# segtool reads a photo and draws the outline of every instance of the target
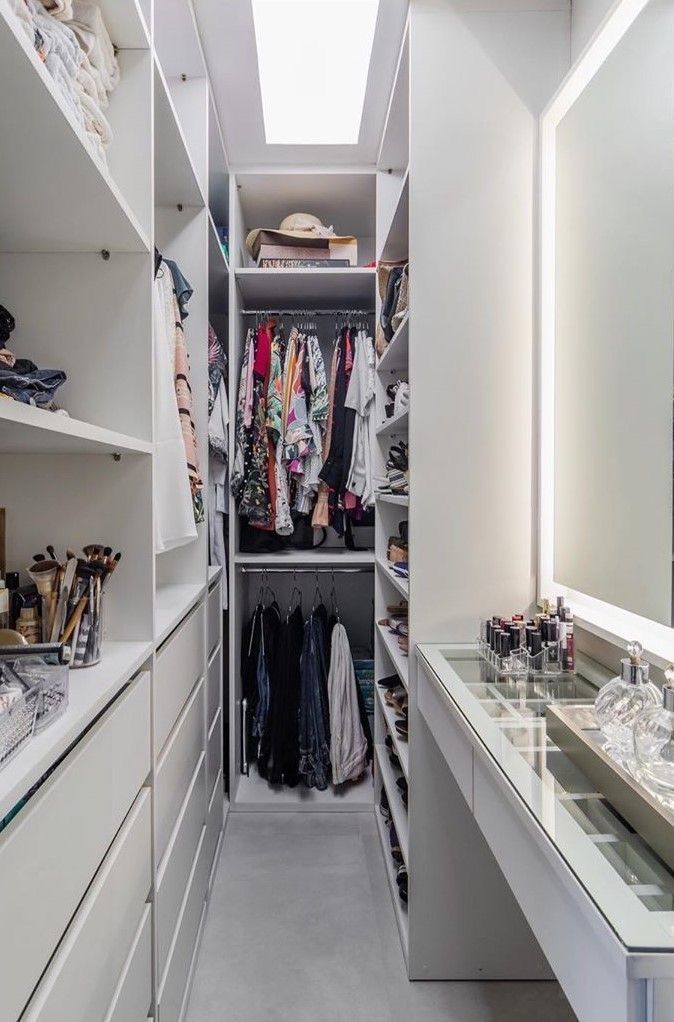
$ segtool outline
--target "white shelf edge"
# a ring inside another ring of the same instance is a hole
[[[403,685],[408,689],[409,685],[409,658],[404,656],[397,645],[396,636],[389,632],[386,627],[377,623],[376,627],[386,648],[389,657]]]
[[[397,351],[400,346],[401,340],[409,332],[409,312],[407,312],[402,322],[395,332],[383,354],[379,359],[376,368],[378,372],[385,372],[394,371],[389,369],[389,364],[394,361]],[[406,360],[408,361],[409,354]]]
[[[198,601],[207,588],[207,582],[200,583],[184,583],[161,585],[157,587],[155,598],[155,643],[158,647],[168,636]]]
[[[60,415],[49,411],[8,399],[0,399],[0,453],[4,450],[2,442],[2,424],[10,424],[16,428],[25,429],[27,437],[33,432],[36,438],[35,453],[41,453],[45,447],[37,438],[41,435],[63,438],[65,447],[69,439],[75,442],[80,441],[93,449],[100,448],[102,453],[109,452],[151,454],[154,450],[151,442],[132,437],[73,418]],[[74,445],[72,453],[77,453]]]
[[[379,437],[385,437],[406,432],[408,428],[409,410],[405,409],[404,411],[379,424],[376,429],[376,435]]]
[[[377,829],[380,839],[382,854],[385,861],[385,868],[393,903],[393,907],[401,941],[404,956],[406,963],[408,958],[409,930],[407,906],[400,899],[395,875],[396,867],[391,854],[390,847],[389,834],[381,814],[377,807],[376,812]]]
[[[259,564],[267,566],[282,566],[291,570],[295,566],[329,564],[348,566],[368,566],[374,564],[375,558],[374,552],[370,550],[356,551],[351,551],[340,548],[333,548],[320,547],[313,551],[305,550],[279,551],[275,553],[263,554],[256,554],[236,553],[235,558],[235,564],[242,566],[255,565]]]
[[[409,507],[409,495],[381,494],[376,494],[375,498],[377,502],[403,507]]]
[[[393,821],[400,844],[401,851],[406,865],[409,860],[409,830],[407,812],[402,802],[400,791],[397,786],[393,768],[388,759],[388,751],[385,746],[377,744],[375,750],[379,771],[387,796]],[[378,803],[375,807],[375,812],[380,813]]]
[[[91,163],[112,195],[120,210],[136,234],[143,250],[149,253],[151,249],[150,240],[110,173],[108,168],[98,161],[86,143],[82,132],[73,117],[60,93],[55,81],[47,70],[44,64],[37,56],[35,49],[31,46],[16,17],[9,12],[9,18],[5,14],[6,4],[0,1],[0,30],[6,29],[10,32],[39,77],[49,97],[58,109],[65,124],[69,127],[82,149],[84,155]]]
[[[351,277],[360,276],[375,279],[376,269],[368,267],[295,267],[250,267],[235,267],[235,275],[244,279],[252,276],[261,278],[277,276],[281,277],[294,275],[301,276],[323,277],[327,278],[344,276]]]
[[[390,706],[386,704],[384,696],[384,690],[375,681],[375,687],[379,703],[385,722],[388,731],[393,741],[395,752],[401,764],[402,771],[407,781],[409,781],[409,744],[401,739],[395,727],[395,721],[401,719]]]
[[[401,594],[407,599],[409,599],[409,579],[402,579],[393,574],[387,562],[382,557],[376,557],[376,563],[381,572]]]

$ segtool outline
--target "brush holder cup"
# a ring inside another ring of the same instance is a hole
[[[95,601],[88,602],[83,611],[70,639],[71,653],[70,668],[77,669],[94,666],[101,662],[101,653],[103,633],[103,599],[101,598],[97,605]]]

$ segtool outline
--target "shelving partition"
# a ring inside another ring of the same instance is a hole
[[[101,0],[102,13],[118,51],[121,77],[106,112],[113,134],[105,166],[90,150],[77,123],[8,3],[0,0],[0,90],[13,101],[0,104],[3,157],[0,163],[0,300],[17,318],[9,347],[42,366],[64,368],[68,379],[57,395],[68,416],[0,399],[0,506],[5,510],[8,569],[24,569],[39,546],[51,542],[59,552],[101,540],[123,554],[106,596],[101,664],[70,674],[70,702],[62,717],[33,740],[0,773],[0,819],[15,807],[20,810],[0,833],[0,864],[35,826],[29,852],[30,875],[40,877],[45,850],[62,855],[59,899],[49,896],[50,915],[24,964],[8,955],[1,969],[6,1011],[30,1020],[63,1017],[61,1000],[74,970],[88,981],[77,985],[77,997],[90,996],[85,1013],[111,1018],[123,1003],[137,1017],[151,1015],[156,1022],[178,1022],[183,1018],[224,821],[222,750],[222,623],[219,569],[209,571],[206,522],[192,544],[154,556],[154,397],[153,310],[154,245],[179,264],[194,290],[185,323],[201,468],[207,486],[207,329],[210,318],[227,337],[228,265],[213,228],[228,225],[229,173],[190,0],[121,0]],[[79,816],[58,852],[48,823],[55,797],[76,782],[69,804]],[[27,921],[45,894],[38,881],[26,894],[20,913]],[[110,907],[111,890],[125,868],[127,898]],[[79,1017],[79,1002],[70,1001],[69,1012]],[[5,884],[15,881],[4,868]]]

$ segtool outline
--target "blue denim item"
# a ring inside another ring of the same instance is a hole
[[[326,634],[324,621],[318,613],[312,612],[305,625],[303,646],[300,664],[301,683],[300,700],[300,764],[299,771],[307,787],[325,791],[328,785],[330,776],[330,752],[329,709],[327,698]]]
[[[67,380],[66,374],[60,370],[44,369],[39,369],[24,375],[8,369],[0,367],[0,392],[20,402],[40,406],[50,405],[58,388]]]
[[[270,704],[270,681],[266,657],[264,649],[264,636],[259,645],[256,676],[257,684],[258,700],[254,718],[252,733],[254,737],[262,738],[265,730]]]

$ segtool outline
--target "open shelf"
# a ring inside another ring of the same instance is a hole
[[[408,369],[409,349],[409,313],[407,313],[392,338],[377,364],[377,371],[394,373],[398,370],[404,370]]]
[[[409,22],[402,43],[379,153],[376,166],[381,170],[401,170],[409,164],[409,116],[410,112],[409,101],[410,78],[409,43]]]
[[[2,158],[0,162],[0,246],[4,252],[92,252],[104,249],[116,252],[147,252],[150,247],[149,240],[109,172],[90,152],[56,85],[13,15],[4,16],[5,7],[0,7],[0,93],[5,99],[0,105],[0,137],[2,141]],[[8,98],[21,96],[20,105]],[[58,179],[58,196],[54,189]]]
[[[408,433],[409,411],[405,409],[397,415],[393,416],[377,426],[376,431],[377,436],[385,437]]]
[[[409,939],[409,930],[407,906],[400,900],[396,878],[397,867],[391,855],[389,834],[388,829],[378,809],[375,814],[384,860],[387,878],[389,883],[395,916],[399,931],[405,959],[407,962]]]
[[[381,574],[385,576],[397,590],[407,599],[409,599],[409,579],[400,578],[393,573],[387,561],[380,557],[376,557],[376,562],[377,566],[380,570]]]
[[[0,453],[24,454],[127,453],[151,454],[153,449],[151,443],[52,412],[12,400],[0,398]]]
[[[292,570],[293,566],[304,566],[308,565],[325,566],[366,566],[374,564],[374,552],[370,550],[352,551],[340,547],[334,548],[322,547],[314,550],[285,550],[267,554],[262,553],[258,554],[237,553],[235,557],[236,564],[240,566],[253,565],[282,566]]]
[[[394,261],[407,260],[409,252],[409,172],[406,171],[402,180],[399,193],[394,203],[390,222],[384,234],[383,243],[378,256],[379,260]]]
[[[228,309],[228,288],[229,266],[218,237],[215,224],[209,211],[209,254],[208,258],[209,274],[209,314],[226,314]]]
[[[385,745],[376,744],[375,753],[380,776],[387,795],[393,821],[399,841],[401,850],[405,863],[408,864],[409,854],[409,832],[407,811],[402,802],[400,791],[396,784],[396,773],[388,758],[388,750]],[[379,815],[379,805],[374,808]]]
[[[121,49],[149,49],[150,43],[148,28],[137,0],[97,0],[101,10],[107,28],[114,45]]]
[[[121,689],[152,654],[153,643],[135,642],[103,642],[101,663],[88,668],[69,672],[69,703],[63,714],[42,732],[31,739],[26,745],[0,772],[0,820],[4,817],[56,761],[61,757],[114,698]]]
[[[239,268],[235,272],[244,308],[292,308],[331,307],[360,308],[370,310],[374,308],[376,272],[373,268],[348,268],[265,269],[251,268]]]
[[[259,776],[255,765],[251,764],[249,776],[240,776],[232,805],[238,810],[263,811],[275,812],[282,811],[297,811],[300,807],[303,811],[334,812],[373,812],[373,783],[370,768],[358,783],[349,783],[335,787],[331,785],[324,791],[309,789],[300,784],[294,788],[272,786]]]
[[[165,76],[159,64],[155,60],[155,206],[174,206],[201,207],[206,204],[183,130]]]
[[[409,506],[409,495],[381,494],[377,494],[375,499],[379,502],[391,505],[405,507]]]
[[[384,626],[377,624],[376,626],[381,637],[386,647],[390,659],[403,685],[408,688],[409,665],[408,664],[409,657],[404,655],[397,643],[397,636],[393,634]]]
[[[206,76],[206,64],[193,6],[192,0],[160,0],[155,4],[154,19],[154,37],[155,47],[164,75],[168,78],[177,78],[183,74],[190,78],[201,78]]]
[[[387,729],[392,738],[394,744],[394,748],[402,767],[402,771],[406,779],[409,779],[409,747],[408,743],[401,739],[395,727],[395,721],[401,719],[392,708],[385,702],[384,691],[378,684],[374,684],[378,700],[380,706],[385,720]]]
[[[206,588],[206,583],[182,583],[157,586],[155,601],[155,643],[160,644],[168,636],[182,619],[198,601]]]

